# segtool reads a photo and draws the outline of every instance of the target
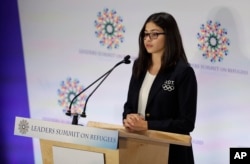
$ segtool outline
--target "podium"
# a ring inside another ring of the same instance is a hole
[[[159,164],[167,164],[168,162],[169,145],[174,144],[186,146],[191,146],[191,137],[188,135],[184,135],[157,131],[149,130],[145,132],[136,133],[132,133],[126,132],[123,126],[97,122],[90,122],[86,125],[89,127],[94,127],[102,129],[118,130],[119,134],[118,148],[117,150],[113,150],[95,147],[66,143],[54,141],[40,139],[41,150],[42,152],[42,156],[44,164],[53,163],[53,158],[52,147],[54,146],[74,149],[86,151],[103,153],[105,158],[105,164],[150,164],[154,163]]]
[[[164,164],[168,163],[169,146],[172,144],[187,146],[191,146],[191,137],[187,135],[150,130],[142,132],[132,133],[126,131],[123,126],[111,124],[90,121],[86,126],[81,126],[58,123],[46,121],[28,119],[26,118],[16,117],[14,134],[17,135],[35,138],[39,138],[43,164],[52,164],[56,161],[54,160],[65,156],[63,159],[72,158],[57,150],[65,150],[80,153],[77,157],[82,156],[84,153],[97,154],[101,157],[102,163],[109,164],[153,164],[151,163],[160,164]],[[108,136],[104,142],[97,142],[96,136],[103,137]],[[93,159],[92,157],[88,157],[89,159]],[[79,163],[85,163],[83,161]]]

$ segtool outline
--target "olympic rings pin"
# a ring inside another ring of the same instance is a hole
[[[166,80],[162,86],[163,90],[171,92],[172,91],[175,89],[174,85],[174,81],[170,80]]]

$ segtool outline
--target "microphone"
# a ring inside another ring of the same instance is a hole
[[[130,59],[130,55],[126,55],[128,56],[125,56],[123,61],[124,61],[125,64],[130,64],[131,63]]]
[[[71,101],[69,106],[69,110],[65,113],[66,115],[70,116],[74,115],[73,116],[72,124],[75,125],[79,124],[78,123],[78,118],[79,114],[75,113],[72,114],[71,112],[71,108],[74,102],[78,96],[79,96],[93,85],[99,81],[100,80],[101,80],[100,82],[94,89],[87,98],[85,102],[84,108],[82,114],[79,116],[84,117],[86,117],[86,109],[87,103],[89,99],[93,94],[99,87],[104,81],[111,73],[116,67],[123,63],[128,64],[130,64],[131,60],[130,62],[130,55],[126,55],[128,56],[125,56],[123,60],[119,62],[115,65],[109,70],[88,86],[76,95]]]

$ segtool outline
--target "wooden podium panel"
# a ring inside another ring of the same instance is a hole
[[[152,130],[148,130],[143,132],[131,133],[127,132],[123,126],[104,123],[94,122],[89,121],[87,126],[99,128],[104,129],[115,130],[119,130],[119,143],[118,147],[119,151],[119,164],[167,164],[169,155],[169,148],[170,144],[174,144],[186,146],[191,146],[191,138],[189,135],[185,135],[173,133],[164,132]]]
[[[191,146],[191,137],[188,135],[184,135],[180,134],[163,132],[151,130],[143,131],[145,132],[130,133],[125,130],[123,126],[96,122],[89,122],[86,127],[91,127],[103,129],[116,130],[119,132],[118,147],[116,150],[82,145],[55,141],[40,139],[40,144],[42,153],[43,163],[46,164],[53,164],[53,147],[71,148],[72,149],[81,150],[91,152],[101,153],[104,154],[104,158],[105,164],[168,164],[169,145],[174,144],[187,146]]]
[[[141,140],[128,138],[120,138],[119,141],[119,164],[167,164],[168,160],[169,144],[153,143]]]

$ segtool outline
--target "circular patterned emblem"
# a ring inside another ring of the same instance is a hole
[[[58,89],[59,100],[58,101],[59,105],[63,107],[63,111],[66,112],[68,109],[69,111],[69,106],[72,100],[77,94],[83,90],[83,86],[80,85],[78,80],[77,79],[73,80],[70,78],[69,78],[65,81],[63,81],[62,80],[60,89]],[[71,112],[74,113],[81,113],[85,103],[86,96],[84,93],[82,94],[76,98],[76,99],[73,103],[71,108]]]
[[[21,120],[19,123],[19,127],[18,128],[21,134],[26,134],[28,132],[29,126],[29,122],[28,124],[27,120]]]
[[[209,22],[208,20],[206,25],[202,24],[200,28],[200,33],[197,34],[198,41],[199,41],[198,47],[202,52],[203,50],[203,57],[207,59],[208,57],[212,63],[217,61],[221,62],[223,60],[224,56],[227,56],[229,52],[228,49],[229,44],[230,46],[230,42],[228,38],[226,37],[227,33],[226,29],[222,29],[220,26],[222,25],[218,22],[213,23],[210,19]]]
[[[97,17],[97,18],[94,22],[95,28],[96,26],[96,32],[95,30],[96,37],[100,39],[100,41],[99,43],[103,46],[107,46],[108,49],[117,48],[120,46],[118,45],[124,41],[124,37],[123,35],[125,32],[125,28],[122,24],[123,20],[120,16],[118,16],[116,11],[114,10],[108,11],[110,10],[106,8],[102,11],[104,12],[98,12]]]

